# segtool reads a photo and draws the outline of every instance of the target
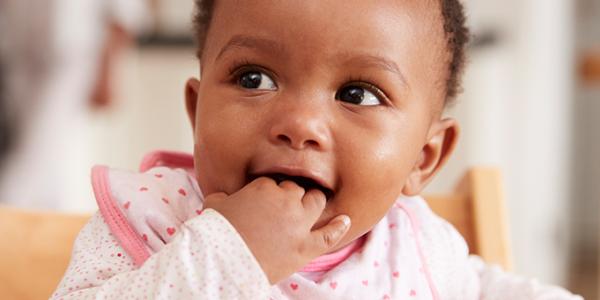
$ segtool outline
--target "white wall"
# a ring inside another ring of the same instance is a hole
[[[63,206],[66,211],[93,211],[97,209],[89,180],[89,171],[94,164],[102,164],[117,168],[136,170],[143,155],[150,151],[160,149],[175,150],[193,152],[193,138],[184,103],[184,84],[190,76],[198,76],[198,65],[192,48],[168,48],[157,48],[132,49],[123,57],[117,75],[113,79],[116,87],[115,102],[110,111],[99,112],[89,117],[88,127],[84,129],[87,134],[86,139],[89,144],[89,154],[70,161],[76,165],[80,174],[71,179],[72,187],[69,191],[69,198]]]
[[[574,102],[573,97],[573,2],[560,0],[492,1],[472,0],[467,4],[475,34],[479,29],[494,28],[499,32],[500,40],[497,46],[473,51],[465,82],[465,93],[460,102],[450,113],[458,118],[463,126],[462,143],[455,158],[430,189],[434,191],[450,188],[467,166],[475,164],[498,165],[503,169],[510,220],[512,243],[516,272],[537,277],[547,282],[564,284],[569,254],[569,204],[571,191],[572,115]]]
[[[152,0],[156,7],[155,14],[156,29],[159,34],[181,35],[190,32],[192,27],[191,22],[191,18],[194,4],[194,0]]]

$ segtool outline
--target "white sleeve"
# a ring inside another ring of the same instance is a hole
[[[163,248],[154,254],[139,268],[135,267],[132,260],[124,251],[110,231],[100,214],[96,214],[80,233],[75,242],[70,266],[51,299],[216,299],[267,299],[271,287],[267,278],[249,249],[230,223],[222,215],[208,208],[203,214],[182,224],[175,238]]]
[[[562,288],[543,284],[534,279],[530,279],[505,272],[499,267],[486,264],[477,256],[471,256],[469,261],[471,265],[478,273],[480,280],[481,291],[480,300],[499,300],[503,299],[520,300],[584,300],[581,296],[574,295]]]

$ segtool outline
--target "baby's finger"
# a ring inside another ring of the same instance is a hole
[[[298,197],[294,199],[289,199],[292,200],[297,200],[302,197],[305,193],[305,190],[300,186],[294,182],[289,180],[285,180],[279,183],[279,187],[284,190],[290,192],[292,192],[294,196]]]
[[[302,199],[302,203],[304,208],[308,215],[307,222],[308,220],[312,226],[319,217],[323,211],[326,205],[326,197],[323,192],[317,189],[311,189],[305,193]]]
[[[339,244],[338,243],[347,232],[351,225],[351,221],[348,215],[340,215],[335,218],[331,220],[328,224],[322,227],[311,232],[311,235],[313,240],[314,248],[317,253],[311,253],[317,256],[325,253],[336,245]]]

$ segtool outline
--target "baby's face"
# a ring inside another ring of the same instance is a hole
[[[291,179],[308,188],[320,188],[328,197],[326,208],[315,226],[323,225],[339,214],[349,214],[353,226],[338,247],[345,245],[371,229],[384,215],[401,193],[416,194],[443,161],[454,140],[452,135],[449,146],[439,135],[455,128],[453,122],[439,119],[444,94],[445,44],[437,1],[366,1],[360,0],[316,1],[279,1],[263,0],[245,1],[219,0],[216,6],[201,61],[202,73],[200,82],[191,79],[187,86],[188,107],[195,129],[195,157],[199,184],[205,195],[216,192],[235,193],[258,176],[269,176],[278,180]],[[432,141],[445,144],[446,152],[431,146]]]

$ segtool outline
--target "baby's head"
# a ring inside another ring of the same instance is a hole
[[[456,95],[464,59],[464,48],[468,38],[462,6],[457,0],[395,0],[373,1],[351,0],[294,0],[284,1],[258,0],[248,1],[219,0],[215,1],[198,1],[198,13],[195,19],[199,44],[198,54],[201,62],[201,80],[189,79],[186,88],[186,104],[194,130],[196,171],[199,184],[205,195],[216,192],[235,193],[258,176],[293,180],[305,188],[319,188],[328,196],[327,205],[316,226],[323,225],[338,214],[348,214],[352,220],[352,227],[339,245],[343,246],[368,231],[385,215],[399,195],[418,195],[449,157],[457,140],[458,127],[455,121],[441,116],[444,108]]]

